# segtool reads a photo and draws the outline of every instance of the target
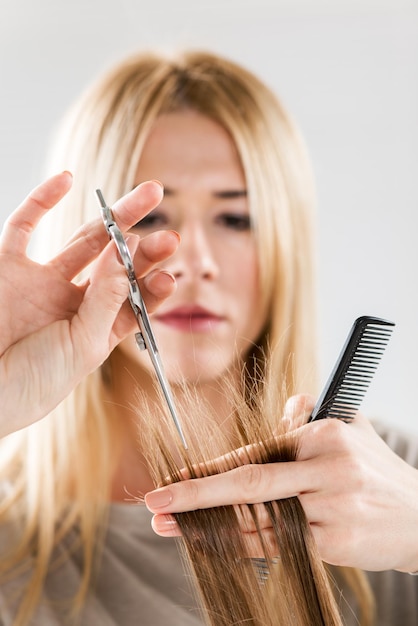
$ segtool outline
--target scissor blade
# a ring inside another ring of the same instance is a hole
[[[179,420],[172,395],[170,386],[164,372],[162,362],[159,353],[154,351],[149,351],[150,357],[157,375],[158,380],[163,393],[172,418],[184,448],[188,449],[187,443]]]
[[[137,321],[140,331],[141,341],[137,342],[140,349],[147,348],[161,388],[171,415],[183,445],[186,450],[188,448],[176,410],[170,386],[166,377],[151,326],[147,310],[135,276],[133,262],[123,234],[117,225],[111,209],[106,203],[100,189],[96,189],[96,194],[99,200],[101,207],[101,215],[109,235],[113,239],[126,270],[129,282],[130,291],[129,300]]]

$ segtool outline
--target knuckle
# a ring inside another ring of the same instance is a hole
[[[193,504],[196,508],[204,503],[202,501],[201,491],[199,487],[199,479],[190,479],[182,482],[181,486],[183,495],[182,499]]]
[[[33,231],[34,227],[33,223],[28,219],[17,219],[15,215],[11,214],[5,221],[5,225],[17,231],[21,231],[26,234],[30,234]]]
[[[357,497],[357,504],[361,509],[362,503],[362,495],[368,490],[370,483],[370,474],[368,468],[362,463],[358,461],[354,458],[350,458],[348,462],[349,467],[348,470],[350,473],[353,486],[353,492]]]
[[[92,223],[85,223],[78,227],[73,236],[68,243],[72,243],[76,241],[83,241],[91,251],[94,257],[102,250],[104,243],[97,235],[97,233],[92,227]]]
[[[339,450],[341,452],[349,451],[351,446],[349,442],[350,438],[350,434],[348,425],[338,419],[330,418],[331,419],[322,420],[322,424],[319,424],[319,427],[316,433],[317,437],[326,437],[330,445],[331,443],[335,450]]]
[[[234,470],[235,483],[235,487],[244,502],[260,501],[259,495],[262,489],[263,481],[263,476],[262,465],[256,464],[246,464]]]

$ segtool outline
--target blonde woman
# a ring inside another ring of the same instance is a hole
[[[117,219],[129,239],[168,376],[179,399],[188,385],[204,403],[207,419],[220,424],[233,449],[235,442],[231,421],[234,407],[225,382],[251,390],[253,376],[265,370],[264,354],[272,349],[270,367],[287,397],[302,392],[316,393],[313,222],[313,186],[309,164],[298,131],[273,94],[254,75],[226,60],[206,53],[186,53],[171,59],[143,53],[120,64],[94,85],[68,115],[52,156],[53,171],[70,170],[48,180],[11,216],[2,236],[0,273],[3,309],[1,413],[2,444],[0,466],[3,493],[0,515],[1,564],[0,615],[5,624],[195,625],[202,623],[174,544],[151,531],[149,510],[132,502],[144,493],[158,534],[179,534],[169,513],[201,507],[300,496],[322,557],[328,563],[371,570],[417,571],[418,561],[415,536],[417,471],[390,451],[363,417],[349,427],[336,421],[301,426],[298,462],[246,469],[156,490],[138,440],[138,412],[154,410],[153,419],[159,419],[159,407],[148,354],[138,352],[133,339],[135,324],[126,302],[127,288],[122,269],[100,223],[93,191],[100,185],[109,204],[114,204]],[[390,572],[371,579],[377,593],[378,624],[416,624],[416,578]],[[24,256],[32,229],[42,217],[39,233],[39,265]],[[301,424],[308,406],[304,397],[294,400],[292,419]],[[410,445],[408,462],[416,462],[418,454]],[[192,433],[192,415],[185,415],[185,428]],[[138,399],[137,387],[148,401],[146,410]],[[352,611],[346,608],[348,623],[357,623]]]

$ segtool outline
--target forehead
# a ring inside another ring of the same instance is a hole
[[[228,182],[228,186],[245,187],[245,179],[237,149],[229,133],[218,123],[206,116],[195,111],[187,110],[162,115],[157,118],[146,140],[138,166],[138,181],[150,178],[158,178],[167,186],[186,184],[191,185],[206,178],[214,184],[224,184],[223,181]]]

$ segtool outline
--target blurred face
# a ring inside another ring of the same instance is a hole
[[[221,126],[204,116],[191,110],[163,115],[158,118],[147,140],[138,166],[137,183],[150,179],[158,179],[163,183],[165,190],[164,199],[158,207],[138,224],[135,230],[142,236],[159,229],[174,229],[181,235],[181,243],[177,253],[163,266],[177,278],[177,292],[151,317],[151,321],[165,369],[171,382],[183,379],[205,382],[218,378],[237,358],[241,361],[261,332],[265,319],[259,305],[259,284],[256,249],[250,222],[244,175],[235,146],[227,132]],[[147,369],[151,368],[148,354],[139,352],[131,338],[122,343],[122,349]]]

